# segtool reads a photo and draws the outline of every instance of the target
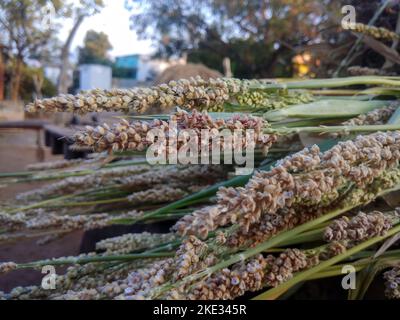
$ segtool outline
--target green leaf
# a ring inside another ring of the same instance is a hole
[[[281,121],[288,118],[318,118],[322,119],[331,118],[345,118],[357,116],[357,115],[366,113],[375,109],[388,105],[389,101],[379,101],[377,100],[371,101],[343,100],[327,99],[325,100],[321,100],[306,104],[301,104],[277,110],[270,111],[264,114],[264,118],[269,121]]]

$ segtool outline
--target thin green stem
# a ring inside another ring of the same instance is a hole
[[[70,207],[85,206],[89,206],[105,204],[110,204],[120,202],[129,202],[127,198],[128,197],[122,197],[120,198],[106,199],[90,201],[72,202],[68,203],[64,203],[57,205],[51,205],[46,207]]]
[[[388,124],[392,125],[397,124],[399,124],[400,122],[400,108],[397,108],[396,110],[391,117],[387,123]]]
[[[278,246],[283,242],[293,238],[304,232],[309,230],[322,223],[340,215],[362,204],[363,203],[353,203],[340,208],[338,208],[320,217],[296,227],[288,231],[281,233],[254,247],[246,250],[237,254],[230,255],[229,258],[218,263],[201,271],[188,276],[177,282],[172,286],[178,287],[187,283],[195,281],[209,276],[215,272],[236,263],[247,259],[257,254]],[[153,299],[169,289],[172,285],[168,283],[160,287],[154,289],[153,294],[154,294]],[[392,188],[381,191],[380,193],[376,195],[378,197],[400,189],[400,184]]]
[[[22,263],[17,265],[17,269],[21,269],[34,268],[41,267],[45,265],[60,265],[79,264],[83,264],[99,262],[122,261],[128,261],[140,259],[151,259],[160,258],[171,257],[176,254],[172,252],[154,252],[152,253],[124,254],[125,255],[109,255],[95,256],[76,258],[77,257],[69,258],[60,258],[49,260],[43,260],[32,262],[26,263]]]
[[[337,263],[354,254],[371,246],[376,243],[380,242],[393,235],[400,232],[400,225],[389,230],[384,236],[380,236],[372,238],[352,248],[347,250],[345,253],[337,255],[330,259],[320,263],[316,266],[307,270],[298,273],[291,279],[287,281],[275,288],[269,290],[261,294],[254,298],[256,300],[269,300],[276,299],[290,288],[298,283],[306,280],[313,275]]]
[[[218,263],[199,272],[186,277],[179,281],[174,283],[174,287],[178,287],[187,283],[195,281],[209,276],[213,273],[229,266],[233,264],[247,259],[257,254],[278,246],[284,241],[294,237],[316,225],[339,215],[357,206],[358,205],[355,205],[335,210],[330,213],[307,223],[301,225],[289,231],[281,233],[258,245],[253,248],[244,251],[238,254],[233,255],[229,258]],[[154,290],[154,297],[156,297],[165,291],[169,289],[169,283]]]
[[[395,77],[366,76],[358,76],[356,77],[330,78],[308,80],[296,81],[291,81],[283,83],[279,83],[258,85],[254,85],[250,86],[250,90],[257,90],[286,89],[309,89],[330,88],[341,87],[355,85],[384,85],[398,87],[399,85],[399,79]]]
[[[37,208],[40,208],[46,205],[59,201],[68,199],[73,197],[77,195],[74,194],[68,194],[70,195],[66,195],[55,198],[50,199],[46,200],[40,202],[25,206],[16,208],[9,210],[4,211],[9,214],[13,214],[19,212]]]
[[[268,128],[264,129],[264,133],[268,133],[282,135],[286,135],[296,133],[328,133],[347,132],[351,133],[352,132],[368,132],[385,131],[389,131],[400,130],[400,124],[385,124],[383,125],[371,125],[349,126],[328,126],[306,127],[299,127],[289,128],[285,127],[279,128]]]
[[[317,229],[306,232],[303,233],[295,237],[296,238],[289,239],[280,243],[280,246],[288,246],[303,243],[311,242],[315,241],[322,240],[323,233],[325,229],[325,227],[321,227],[323,228],[317,228]]]

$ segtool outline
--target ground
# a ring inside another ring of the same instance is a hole
[[[45,245],[40,245],[36,244],[37,239],[31,239],[20,241],[17,243],[0,244],[0,262],[6,261],[25,262],[34,260],[78,254],[82,237],[82,232],[78,231],[68,235],[62,238]],[[23,170],[29,164],[37,162],[36,133],[28,130],[0,130],[0,172],[11,172]],[[39,284],[43,276],[39,270],[22,270],[5,275],[0,275],[0,291],[8,292],[11,289],[16,286],[30,285],[34,283]],[[18,184],[11,186],[0,188],[0,203],[15,197],[16,194],[40,186],[40,183],[34,184]],[[48,148],[45,152],[45,162],[62,158],[62,156],[53,156]]]

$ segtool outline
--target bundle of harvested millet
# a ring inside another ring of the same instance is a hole
[[[217,147],[222,148],[224,144],[228,148],[233,146],[243,151],[249,144],[268,150],[277,139],[276,135],[263,133],[263,128],[268,125],[266,121],[258,117],[243,115],[236,115],[226,120],[222,119],[215,120],[206,112],[199,112],[195,110],[189,113],[179,109],[168,121],[156,119],[152,121],[135,121],[131,123],[123,119],[111,129],[107,124],[95,128],[88,126],[85,130],[74,134],[75,145],[91,147],[96,151],[112,150],[117,151],[123,150],[136,151],[142,151],[157,142],[157,152],[156,156],[164,154],[168,155],[175,154],[185,146],[189,146],[195,140],[199,154],[202,149],[210,150],[217,143]],[[235,135],[231,140],[223,139],[223,130],[228,130],[231,134],[240,133],[235,142]],[[208,134],[204,135],[206,130]]]
[[[400,131],[377,133],[366,136],[358,136],[354,141],[350,140],[338,144],[324,153],[319,155],[315,152],[312,158],[305,152],[286,158],[270,171],[259,171],[254,174],[245,187],[231,188],[221,188],[217,194],[217,204],[212,208],[202,209],[184,217],[176,224],[175,228],[179,234],[197,234],[203,237],[216,228],[228,224],[237,223],[241,228],[242,232],[247,233],[252,225],[259,222],[265,214],[272,215],[284,208],[288,209],[300,203],[310,207],[321,206],[327,206],[338,199],[341,190],[346,190],[346,186],[351,185],[363,188],[385,173],[398,166],[400,155]],[[298,161],[299,157],[305,157],[305,161]],[[306,170],[308,165],[312,167],[313,171]]]
[[[195,77],[188,80],[184,79],[146,88],[140,87],[129,89],[119,89],[103,90],[97,89],[83,92],[74,96],[69,94],[41,100],[36,100],[25,107],[28,112],[36,112],[40,111],[51,112],[74,112],[83,114],[90,112],[112,111],[133,112],[143,113],[153,108],[167,110],[177,106],[188,109],[207,109],[218,108],[225,102],[235,97],[237,94],[247,92],[250,85],[260,85],[272,82],[264,80],[242,80],[231,78],[221,78],[205,80],[200,77]]]

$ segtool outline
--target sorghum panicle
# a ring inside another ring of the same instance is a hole
[[[350,66],[352,67],[348,67],[347,70],[348,74],[352,76],[370,76],[379,75],[386,76],[391,75],[390,72],[389,72],[385,70],[374,68],[365,67],[357,66]]]
[[[267,271],[264,277],[264,281],[267,286],[275,287],[287,281],[292,278],[294,273],[311,267],[316,264],[318,260],[308,258],[306,254],[302,251],[298,249],[287,249],[277,257],[270,255],[265,259],[268,261]]]
[[[192,288],[185,298],[189,300],[231,300],[242,295],[248,291],[255,291],[260,290],[263,286],[264,271],[267,265],[267,260],[261,255],[259,255],[246,262],[241,262],[234,265],[230,269],[226,268],[213,274],[205,280],[198,283]]]
[[[397,266],[386,272],[384,274],[384,279],[386,280],[385,285],[385,295],[390,299],[400,299],[400,266]]]
[[[383,236],[392,226],[392,219],[388,216],[378,211],[374,211],[369,213],[360,212],[356,216],[349,218],[345,216],[335,220],[324,230],[324,239],[329,242],[332,241],[349,241],[353,243],[358,243],[376,236]]]
[[[311,158],[304,152],[286,158],[270,171],[259,171],[254,174],[245,187],[229,188],[220,188],[217,194],[217,203],[213,208],[201,209],[190,216],[186,216],[178,222],[175,228],[181,234],[199,234],[203,237],[214,228],[230,223],[238,223],[244,233],[248,232],[251,225],[258,222],[264,214],[275,214],[279,209],[290,208],[298,202],[312,207],[318,205],[327,206],[339,197],[339,189],[350,183],[358,187],[364,187],[370,184],[388,169],[397,167],[400,159],[400,132],[394,131],[383,133],[377,133],[366,136],[359,136],[353,141],[341,142],[321,155],[317,155],[317,147],[313,147],[315,156]],[[314,167],[318,164],[314,171],[302,173],[307,163]],[[307,157],[307,161],[298,161],[299,156]],[[202,216],[207,223],[202,223]]]
[[[267,125],[266,121],[258,117],[242,115],[237,115],[227,120],[219,119],[215,120],[206,112],[199,112],[196,110],[190,113],[180,110],[171,116],[171,120],[167,122],[157,119],[150,121],[135,121],[131,123],[123,119],[111,129],[108,125],[98,126],[95,128],[87,126],[85,130],[74,135],[74,140],[76,145],[90,147],[99,152],[107,150],[122,151],[120,150],[138,151],[142,151],[146,149],[154,143],[152,137],[149,133],[153,130],[164,134],[166,139],[158,141],[157,150],[158,154],[175,154],[182,146],[186,146],[191,140],[196,139],[199,152],[206,147],[209,151],[212,146],[212,142],[220,135],[220,130],[227,129],[232,132],[235,130],[243,130],[240,141],[233,141],[229,143],[241,144],[242,151],[250,143],[268,150],[272,144],[276,141],[277,137],[271,134],[264,134],[262,130]],[[254,131],[254,140],[246,139],[246,130],[250,129]],[[209,136],[206,141],[202,141],[202,130],[209,130]],[[180,132],[183,130],[191,130],[184,133],[192,134],[185,139]],[[223,147],[224,140],[220,139],[220,147]],[[169,136],[171,132],[175,137]]]
[[[205,80],[198,76],[188,80],[184,79],[146,88],[119,89],[103,90],[97,89],[83,92],[74,96],[69,94],[47,99],[40,100],[36,100],[25,107],[28,112],[36,112],[40,111],[51,112],[74,112],[82,114],[90,112],[115,111],[144,113],[151,109],[155,108],[160,109],[165,111],[177,106],[187,109],[220,109],[223,103],[235,96],[236,94],[246,92],[250,85],[260,85],[271,82],[264,80],[242,80],[231,78],[221,78]]]
[[[129,275],[128,280],[128,288],[125,289],[124,296],[126,299],[143,300],[148,298],[148,294],[150,290],[165,283],[174,271],[175,264],[173,258],[164,259],[164,260],[152,263],[148,268],[141,269],[134,271]]]
[[[176,253],[176,269],[172,276],[174,281],[181,279],[187,275],[193,273],[193,271],[197,270],[208,248],[206,243],[198,239],[194,236],[190,236],[186,239],[185,239],[179,248]]]
[[[175,234],[171,233],[161,234],[155,233],[144,232],[140,233],[131,233],[125,234],[121,236],[109,238],[100,241],[96,243],[96,250],[103,250],[107,253],[127,253],[143,249],[152,248],[158,245],[175,240],[177,238]]]
[[[0,274],[9,272],[15,270],[17,268],[17,264],[13,262],[2,262],[4,263],[0,263]]]
[[[59,181],[44,186],[40,188],[17,195],[17,200],[39,200],[47,197],[73,193],[79,190],[81,191],[85,189],[103,186],[103,187],[107,184],[112,184],[117,181],[121,177],[129,176],[134,177],[139,174],[149,171],[151,167],[147,165],[138,165],[136,166],[129,166],[117,168],[99,170],[89,175],[68,177]]]
[[[379,125],[386,124],[387,122],[396,110],[398,107],[398,105],[393,104],[391,105],[373,110],[365,114],[362,114],[345,122],[342,123],[342,125],[354,126],[369,125]]]
[[[351,29],[352,31],[365,34],[365,35],[370,36],[377,39],[388,40],[393,41],[399,39],[400,36],[396,33],[389,30],[385,28],[381,27],[370,26],[365,24],[359,23],[354,23],[356,24],[352,24]]]
[[[175,201],[180,199],[189,194],[182,189],[170,185],[164,186],[166,185],[160,185],[147,190],[136,192],[129,196],[127,200],[133,204],[152,203],[152,204]]]

